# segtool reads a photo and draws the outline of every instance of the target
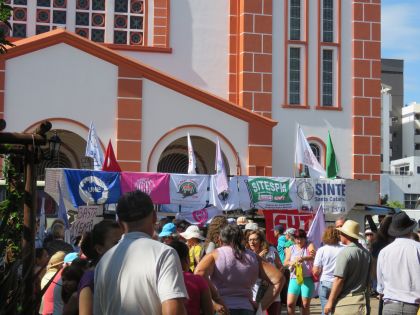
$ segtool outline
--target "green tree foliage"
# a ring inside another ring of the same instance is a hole
[[[13,10],[11,6],[7,5],[4,1],[5,0],[0,0],[0,23],[2,23],[6,25],[11,30],[11,26],[9,22],[9,17],[10,19]],[[3,29],[0,29],[0,54],[3,54],[7,52],[7,46],[14,46],[13,44],[6,39],[6,35]]]
[[[22,162],[21,158],[9,155],[4,158],[3,171],[6,181],[5,199],[0,204],[0,285],[2,293],[0,296],[0,314],[19,314],[22,303],[22,297],[21,272],[19,271],[21,267],[21,247],[23,228],[23,194],[24,188],[23,177],[18,169]]]
[[[403,209],[404,208],[404,204],[400,203],[402,202],[396,201],[388,201],[386,205],[393,208]]]

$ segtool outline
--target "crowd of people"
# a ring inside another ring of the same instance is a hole
[[[219,314],[242,315],[260,314],[277,315],[283,311],[294,315],[298,306],[302,315],[309,314],[312,297],[320,296],[322,314],[370,314],[369,298],[376,295],[380,300],[379,314],[418,314],[420,301],[420,244],[414,228],[418,225],[403,212],[382,219],[377,231],[373,228],[366,229],[363,236],[358,222],[341,218],[337,220],[335,226],[329,226],[324,230],[321,248],[315,248],[303,229],[286,228],[277,224],[272,231],[267,231],[244,216],[235,220],[220,216],[215,216],[205,228],[182,221],[158,220],[152,201],[148,195],[139,190],[122,195],[116,209],[116,220],[104,220],[94,226],[93,230],[84,234],[75,245],[64,242],[64,224],[59,219],[53,223],[43,245],[36,250],[36,267],[37,291],[42,298],[39,314],[176,314]],[[271,245],[266,238],[266,233],[273,233],[277,242]]]

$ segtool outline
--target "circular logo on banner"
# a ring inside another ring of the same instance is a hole
[[[135,182],[135,185],[136,189],[137,189],[149,195],[150,195],[155,186],[153,181],[147,178],[141,178]]]
[[[194,181],[190,180],[186,180],[188,181],[184,181],[178,185],[178,193],[182,194],[183,198],[189,197],[194,195],[197,194],[197,185]]]
[[[308,201],[312,199],[314,195],[314,188],[311,183],[305,181],[301,181],[297,186],[297,193],[299,197],[303,200],[304,200]]]
[[[87,204],[103,204],[107,201],[109,193],[108,187],[106,185],[101,179],[95,176],[87,176],[80,181],[79,188],[79,194],[81,199]]]
[[[192,212],[193,217],[197,222],[202,223],[207,221],[208,219],[208,213],[206,209],[200,209],[202,210],[197,210]]]

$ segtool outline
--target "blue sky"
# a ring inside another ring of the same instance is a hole
[[[420,0],[382,0],[382,30],[381,34],[382,46],[382,58],[404,59],[404,105],[415,101],[420,102],[420,25],[419,21],[420,11]]]

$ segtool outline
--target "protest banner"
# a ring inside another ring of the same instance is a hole
[[[347,187],[345,179],[322,179],[298,178],[295,181],[295,187],[291,193],[292,197],[295,201],[297,209],[309,211],[316,211],[321,204],[325,213],[345,213],[347,209],[351,209],[352,205],[351,206],[347,204]]]
[[[228,182],[228,189],[221,193],[217,193],[217,177],[213,174],[210,178],[210,190],[209,203],[221,210],[227,211],[239,209],[239,202],[238,181],[238,177],[232,177]]]
[[[269,243],[273,244],[277,244],[277,241],[274,237],[274,232],[272,231],[275,225],[282,224],[286,229],[288,228],[303,229],[307,232],[309,228],[314,215],[313,213],[303,212],[294,209],[292,210],[271,210],[263,211],[264,216],[265,220],[266,230],[266,237]]]
[[[179,213],[176,215],[176,219],[181,220],[185,220],[190,223],[202,226],[209,222],[215,216],[219,215],[223,215],[223,211],[218,209],[215,207],[207,207],[209,208],[205,208],[192,211],[188,212],[183,212]]]
[[[102,206],[80,206],[79,208],[78,206],[78,211],[77,216],[75,220],[72,224],[70,228],[70,230],[72,238],[74,238],[88,231],[92,230],[94,224],[94,220],[97,214],[101,207]]]
[[[127,192],[136,190],[140,190],[148,194],[152,199],[153,203],[158,204],[169,204],[170,202],[169,184],[170,178],[170,174],[166,173],[150,173],[128,172],[121,172],[121,190],[123,194]]]
[[[170,204],[177,204],[195,207],[198,208],[205,208],[209,196],[208,192],[209,180],[209,175],[179,174],[171,174],[170,187]]]
[[[63,169],[67,184],[67,189],[73,205],[76,207],[84,205],[101,204],[107,204],[116,203],[121,195],[120,184],[120,177],[118,172],[110,172],[86,170]]]
[[[291,209],[295,208],[292,200],[289,194],[290,188],[293,183],[294,179],[290,178],[276,177],[269,177],[241,176],[239,179],[239,189],[240,205],[243,210],[247,210],[252,208],[265,209]]]

